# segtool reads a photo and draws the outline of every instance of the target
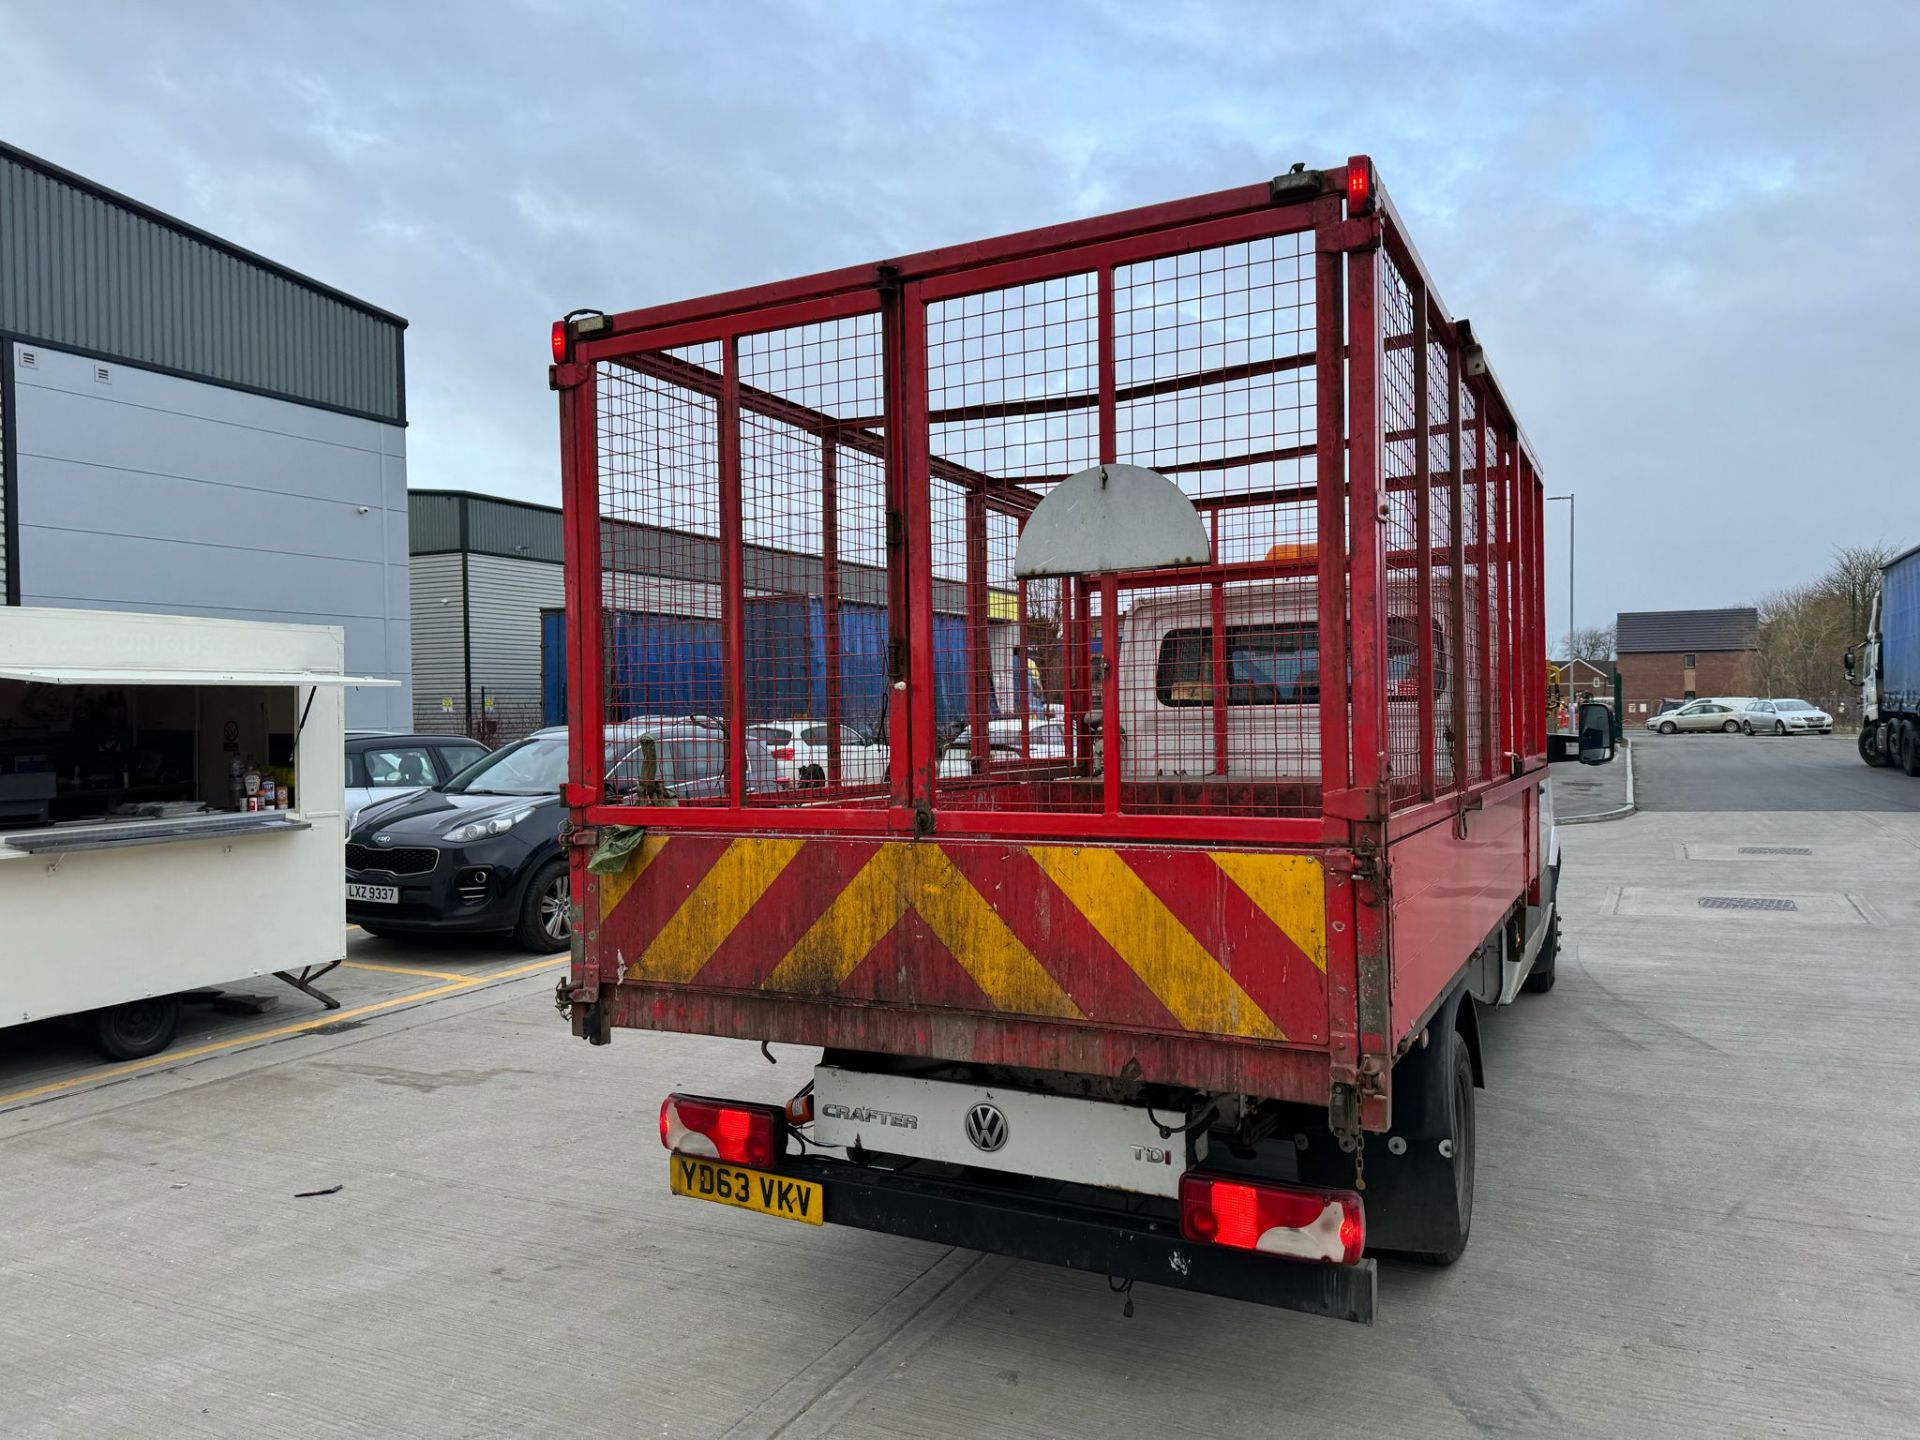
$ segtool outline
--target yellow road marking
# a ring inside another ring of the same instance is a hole
[[[311,1019],[263,1031],[255,1031],[184,1049],[174,1049],[140,1060],[122,1063],[63,1080],[0,1095],[0,1108],[81,1087],[306,1032],[361,1017],[486,986],[490,983],[568,964],[567,956],[556,956],[531,964],[476,977],[351,1008],[327,1012]]]
[[[629,975],[650,980],[684,983],[700,970],[804,845],[802,839],[740,839],[734,840],[702,878],[630,971]]]
[[[1035,845],[1028,852],[1118,954],[1187,1030],[1272,1039],[1285,1038],[1268,1016],[1150,890],[1142,879],[1111,849]]]
[[[1308,856],[1255,854],[1244,852],[1210,852],[1213,860],[1278,928],[1292,940],[1322,973],[1326,968],[1326,927],[1324,875],[1320,862]]]
[[[464,981],[478,977],[472,975],[371,962],[342,961],[343,968],[449,981]]]

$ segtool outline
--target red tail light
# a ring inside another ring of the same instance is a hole
[[[554,321],[551,328],[551,340],[552,358],[555,363],[565,363],[568,345],[567,325],[565,321]]]
[[[795,751],[793,747],[770,748],[769,753],[775,760],[790,762],[795,758]]]
[[[1359,1195],[1349,1191],[1329,1191],[1192,1172],[1183,1177],[1180,1190],[1182,1236],[1193,1241],[1295,1258],[1354,1265],[1364,1250],[1364,1211]]]
[[[1358,216],[1371,213],[1374,205],[1374,182],[1373,169],[1370,159],[1364,155],[1350,158],[1346,181],[1346,196],[1349,216]]]
[[[671,1094],[663,1101],[660,1112],[660,1133],[663,1146],[676,1153],[716,1159],[749,1166],[766,1167],[776,1163],[784,1149],[785,1115],[779,1107]]]

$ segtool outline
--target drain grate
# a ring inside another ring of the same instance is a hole
[[[1704,896],[1698,899],[1698,906],[1705,909],[1756,912],[1797,912],[1797,903],[1791,899],[1778,897]]]
[[[1782,855],[1809,856],[1814,853],[1810,847],[1786,846],[1740,846],[1739,853],[1745,855]]]

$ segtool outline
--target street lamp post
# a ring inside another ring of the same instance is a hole
[[[1569,552],[1568,607],[1569,620],[1567,657],[1570,662],[1573,658],[1575,623],[1575,588],[1575,491],[1564,495],[1545,497],[1550,502],[1565,500],[1569,505]]]

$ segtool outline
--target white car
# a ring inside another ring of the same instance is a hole
[[[1719,700],[1702,699],[1649,717],[1646,723],[1647,729],[1664,735],[1686,732],[1722,731],[1737,734],[1743,727],[1742,714],[1737,704]]]
[[[749,725],[745,735],[767,746],[774,762],[776,784],[784,788],[825,785],[828,772],[828,726],[823,722],[802,718]],[[887,745],[877,744],[851,726],[840,725],[840,783],[844,786],[880,785],[888,781],[890,751]]]
[[[1832,734],[1834,720],[1830,714],[1800,699],[1762,699],[1750,701],[1743,712],[1743,727],[1747,735],[1764,734],[1782,735],[1815,733]]]

